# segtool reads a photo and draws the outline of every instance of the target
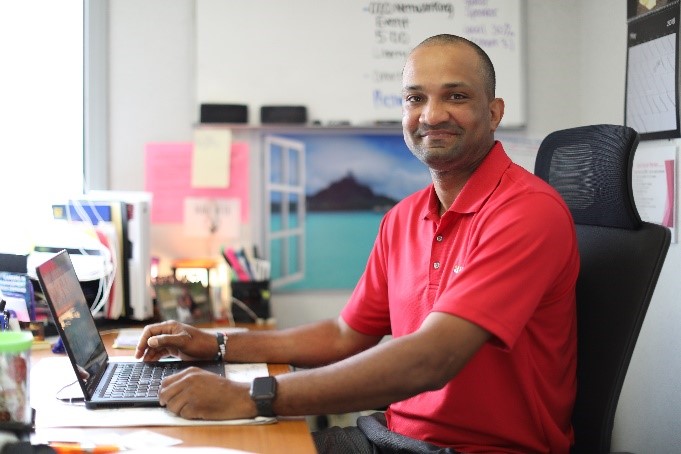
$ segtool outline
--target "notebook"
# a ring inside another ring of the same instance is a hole
[[[220,375],[225,376],[224,362],[216,361],[166,361],[152,362],[130,361],[126,362],[110,361],[67,251],[63,250],[36,268],[38,279],[54,321],[83,393],[86,407],[91,408],[104,408],[138,406],[160,406],[157,394],[162,378],[190,366],[196,366]],[[124,379],[128,383],[120,383]]]

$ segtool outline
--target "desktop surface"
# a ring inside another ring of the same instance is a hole
[[[176,447],[221,447],[257,453],[271,454],[284,453],[316,453],[307,423],[304,418],[280,418],[276,424],[256,425],[157,426],[150,427],[108,428],[84,428],[80,430],[96,433],[114,432],[119,434],[123,434],[144,429],[170,437],[182,440],[182,444]],[[131,354],[130,350],[115,349],[111,346],[118,333],[114,331],[101,334],[110,356],[127,356]],[[43,359],[57,356],[49,349],[31,350],[31,361],[33,366]],[[267,366],[271,375],[288,372],[290,366],[282,364],[271,364]],[[39,440],[41,431],[55,430],[37,428],[35,435]]]

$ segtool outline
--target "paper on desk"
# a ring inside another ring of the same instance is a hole
[[[56,397],[58,392],[66,385],[75,381],[76,377],[67,357],[42,358],[30,371],[30,402],[36,413],[35,428],[60,427],[113,427],[170,426],[229,425],[249,425],[268,424],[276,422],[276,418],[259,417],[252,419],[247,419],[216,421],[190,420],[179,417],[162,407],[154,408],[122,408],[89,410],[82,403],[72,404],[63,402]],[[267,364],[226,364],[226,376],[236,381],[249,382],[255,377],[268,375]],[[131,360],[131,357],[112,357],[111,360]]]
[[[95,446],[101,445],[118,446],[123,448],[127,451],[146,452],[156,449],[168,449],[172,446],[183,444],[181,439],[171,437],[146,429],[142,429],[121,433],[105,429],[101,431],[81,428],[67,428],[59,427],[42,429],[37,433],[32,433],[31,438],[31,444],[47,444],[51,442],[78,443],[82,446],[90,445]]]

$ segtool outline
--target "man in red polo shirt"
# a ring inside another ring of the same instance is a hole
[[[568,453],[572,438],[570,419],[576,388],[576,335],[575,284],[580,263],[571,215],[559,195],[545,183],[512,162],[493,135],[504,114],[504,100],[495,97],[495,69],[485,52],[473,43],[454,35],[438,35],[424,41],[411,52],[403,70],[403,125],[405,141],[414,155],[430,168],[433,184],[401,201],[385,215],[365,270],[340,318],[282,331],[254,332],[216,337],[172,321],[146,327],[135,356],[151,361],[169,353],[188,359],[218,356],[227,361],[290,363],[307,369],[255,382],[250,394],[247,386],[192,369],[165,379],[160,400],[168,409],[186,418],[221,419],[252,417],[258,414],[294,415],[331,414],[388,406],[386,413],[359,418],[357,427],[327,429],[314,435],[319,452],[423,452]],[[393,339],[378,344],[388,334]]]

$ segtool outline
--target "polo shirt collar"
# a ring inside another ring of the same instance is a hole
[[[492,192],[498,185],[501,178],[511,163],[511,160],[506,153],[501,142],[496,141],[490,151],[477,168],[466,183],[448,211],[453,211],[461,213],[469,213],[478,211]],[[424,210],[423,218],[439,218],[439,203],[433,186],[431,183],[429,193],[429,201],[427,209]]]

